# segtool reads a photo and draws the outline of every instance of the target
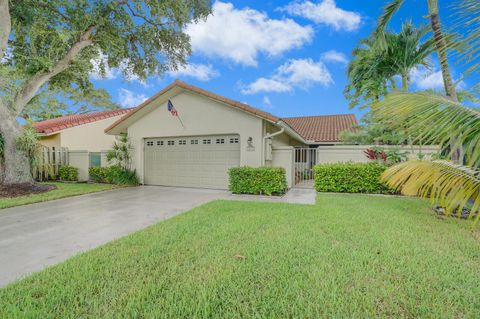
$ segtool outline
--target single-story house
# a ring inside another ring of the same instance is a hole
[[[33,128],[35,128],[40,137],[40,143],[54,151],[62,148],[66,148],[71,151],[82,151],[88,154],[92,166],[100,166],[101,160],[101,152],[111,149],[116,137],[103,132],[107,128],[132,109],[116,109],[99,112],[75,115],[70,115],[33,123]]]
[[[316,163],[316,148],[340,144],[339,135],[341,131],[351,129],[358,122],[353,114],[281,118],[245,104],[224,97],[177,80],[128,113],[119,118],[106,128],[105,132],[113,137],[122,133],[127,133],[134,148],[133,155],[133,164],[143,184],[155,185],[215,188],[224,189],[228,187],[228,169],[237,166],[280,166],[286,169],[289,187],[295,183],[298,172],[297,164]],[[173,110],[169,109],[169,100],[173,106]]]

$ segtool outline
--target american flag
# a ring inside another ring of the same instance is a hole
[[[178,112],[175,108],[173,104],[169,98],[168,103],[168,111],[172,114],[170,115],[178,117]]]

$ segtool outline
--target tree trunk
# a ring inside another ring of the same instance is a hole
[[[447,55],[447,45],[441,29],[441,24],[438,9],[438,0],[429,0],[428,2],[431,25],[434,35],[434,39],[437,53],[439,57],[444,85],[446,95],[452,99],[453,101],[458,102],[458,98],[456,92],[453,82],[448,62]]]
[[[22,127],[16,121],[15,117],[8,113],[6,109],[0,106],[0,116],[2,119],[0,122],[0,133],[2,134],[4,141],[4,173],[3,184],[33,183],[33,179],[31,173],[29,159],[25,154],[17,149],[16,142],[17,137],[21,135],[22,131]]]
[[[410,80],[409,75],[408,73],[402,73],[402,77],[401,75],[402,81],[402,91],[404,92],[408,92],[409,88],[409,84]]]

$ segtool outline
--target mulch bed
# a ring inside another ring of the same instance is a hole
[[[41,193],[50,191],[56,189],[56,185],[33,184],[26,183],[24,184],[0,185],[0,198],[9,198],[22,196]]]

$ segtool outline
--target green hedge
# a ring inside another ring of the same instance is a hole
[[[248,167],[237,167],[229,169],[229,189],[232,193],[237,194],[273,195],[282,195],[286,192],[287,188],[286,174],[284,168],[274,167],[260,167],[256,168]]]
[[[381,174],[385,171],[386,166],[378,163],[338,163],[336,164],[324,164],[315,166],[314,170],[315,186],[315,190],[319,192],[334,192],[357,193],[375,193],[390,194],[395,193],[395,191],[387,187],[380,179]]]
[[[118,166],[114,165],[115,166],[103,167],[89,167],[89,174],[91,181],[98,183],[103,183],[123,185],[138,185],[139,181],[135,170],[126,170]]]
[[[79,174],[78,169],[79,168],[67,165],[59,168],[58,175],[59,173],[59,179],[63,181],[78,181],[78,176]]]

